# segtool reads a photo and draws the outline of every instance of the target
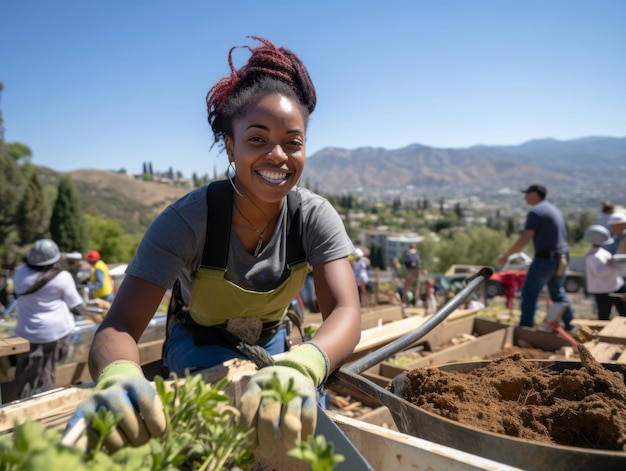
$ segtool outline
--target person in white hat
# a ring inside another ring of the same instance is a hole
[[[66,357],[69,351],[72,333],[75,325],[74,315],[84,315],[85,307],[71,274],[57,267],[61,254],[57,244],[48,238],[36,241],[27,256],[25,264],[18,268],[14,276],[15,292],[17,299],[17,323],[15,335],[24,338],[30,342],[30,350],[16,355],[15,391],[19,398],[27,398],[35,394],[55,388],[56,368],[57,364]]]
[[[626,253],[626,214],[622,212],[614,212],[609,218],[607,223],[613,235],[614,243],[609,247],[609,251],[613,254],[622,254]]]
[[[621,316],[626,316],[626,302],[621,298],[612,296],[613,293],[626,293],[626,288],[623,278],[614,264],[613,257],[610,252],[602,247],[613,241],[607,228],[601,225],[591,225],[586,230],[583,237],[591,246],[585,256],[585,276],[587,291],[594,296],[598,311],[598,320],[609,320],[613,305]]]
[[[356,258],[353,268],[353,272],[359,289],[359,293],[361,304],[363,304],[364,298],[367,294],[367,288],[369,284],[369,276],[367,270],[368,265],[368,261],[363,252],[360,248],[356,248],[354,252],[355,260]]]

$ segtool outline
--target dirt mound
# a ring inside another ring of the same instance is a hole
[[[557,371],[540,366],[539,362],[526,359],[518,352],[501,357],[490,362],[485,367],[477,368],[468,373],[451,372],[432,367],[412,370],[406,374],[410,382],[411,395],[406,399],[423,409],[441,416],[479,429],[524,439],[585,448],[626,451],[626,387],[624,374],[607,370],[593,358],[586,348],[581,345],[579,351],[583,368]]]

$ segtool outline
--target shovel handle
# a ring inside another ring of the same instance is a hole
[[[575,348],[578,349],[578,342],[562,328],[551,320],[547,319],[543,320],[553,329],[559,334]]]
[[[460,291],[445,305],[415,330],[409,333],[352,363],[342,368],[353,373],[360,373],[392,356],[398,352],[416,342],[429,332],[454,311],[479,287],[492,276],[494,269],[490,267],[483,267],[477,273],[466,279],[466,286]]]

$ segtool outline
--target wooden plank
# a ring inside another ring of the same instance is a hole
[[[446,322],[453,321],[457,319],[473,316],[480,313],[484,309],[481,308],[477,309],[457,309],[454,311],[446,318]]]
[[[604,342],[613,343],[626,344],[626,317],[617,316],[610,320],[608,324],[598,333],[598,340]]]
[[[619,344],[603,342],[589,342],[584,344],[596,360],[604,363],[616,361],[625,350],[626,352],[626,346]]]
[[[30,345],[29,341],[21,337],[12,337],[4,339],[0,339],[0,357],[26,352],[30,351]]]
[[[504,341],[505,345],[512,344],[513,333],[511,327],[505,324],[486,319],[476,318],[463,318],[448,322],[444,322],[432,330],[418,341],[417,343],[426,345],[427,349],[434,350],[447,343],[453,338],[455,338],[470,334],[482,335],[501,330],[506,332],[506,336]],[[382,386],[387,384],[389,378],[380,374],[380,363],[364,372],[364,376]],[[357,352],[351,357],[350,361],[353,361],[376,349],[373,348],[367,351]],[[377,330],[371,330],[370,332],[362,334],[368,337],[375,334]]]
[[[619,356],[615,361],[616,363],[625,364],[626,364],[626,348]]]
[[[610,322],[609,320],[587,319],[580,319],[576,318],[572,320],[572,325],[576,325],[582,327],[587,327],[591,328],[600,329],[606,326]]]
[[[374,470],[414,471],[418,469],[423,470],[441,470],[460,471],[487,470],[510,471],[519,469],[498,462],[474,455],[449,447],[365,422],[340,415],[327,411],[328,415],[342,430],[350,441],[354,444]],[[292,469],[285,467],[278,467],[275,469]]]
[[[145,342],[138,344],[141,365],[147,364],[162,358],[162,352],[164,341],[164,339],[160,339],[152,341]]]
[[[570,345],[568,341],[556,333],[554,332],[544,332],[531,328],[518,326],[514,328],[513,336],[514,340],[514,344],[523,347],[529,347],[538,348],[547,351],[559,351],[562,347]]]
[[[372,328],[395,321],[403,319],[402,309],[401,306],[390,306],[383,308],[365,312],[361,315],[361,326],[362,330]]]
[[[420,326],[427,318],[411,317],[362,331],[360,340],[355,348],[349,361],[353,361],[378,348],[395,340]]]
[[[59,390],[55,390],[31,398],[18,401],[6,405],[0,409],[0,432],[10,430],[14,427],[15,423],[21,423],[27,418],[34,420],[41,420],[57,415],[67,414],[75,409],[78,403],[90,393],[91,389],[84,387],[73,387]]]
[[[357,420],[370,424],[397,431],[398,430],[390,411],[386,406],[382,406],[376,408],[371,411],[366,413],[359,416]]]

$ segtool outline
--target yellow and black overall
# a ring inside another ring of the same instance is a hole
[[[287,251],[282,283],[268,291],[254,291],[240,287],[225,278],[232,216],[233,191],[228,181],[218,181],[210,184],[207,189],[207,225],[201,266],[197,269],[189,303],[185,305],[182,299],[178,279],[174,286],[168,312],[168,332],[164,348],[164,362],[169,371],[180,373],[186,368],[193,369],[210,367],[232,358],[246,358],[236,347],[241,342],[262,346],[272,354],[281,353],[288,348],[285,325],[287,309],[302,287],[307,275],[306,254],[302,245],[302,220],[299,194],[291,191],[287,196]],[[187,359],[181,362],[181,355]]]

